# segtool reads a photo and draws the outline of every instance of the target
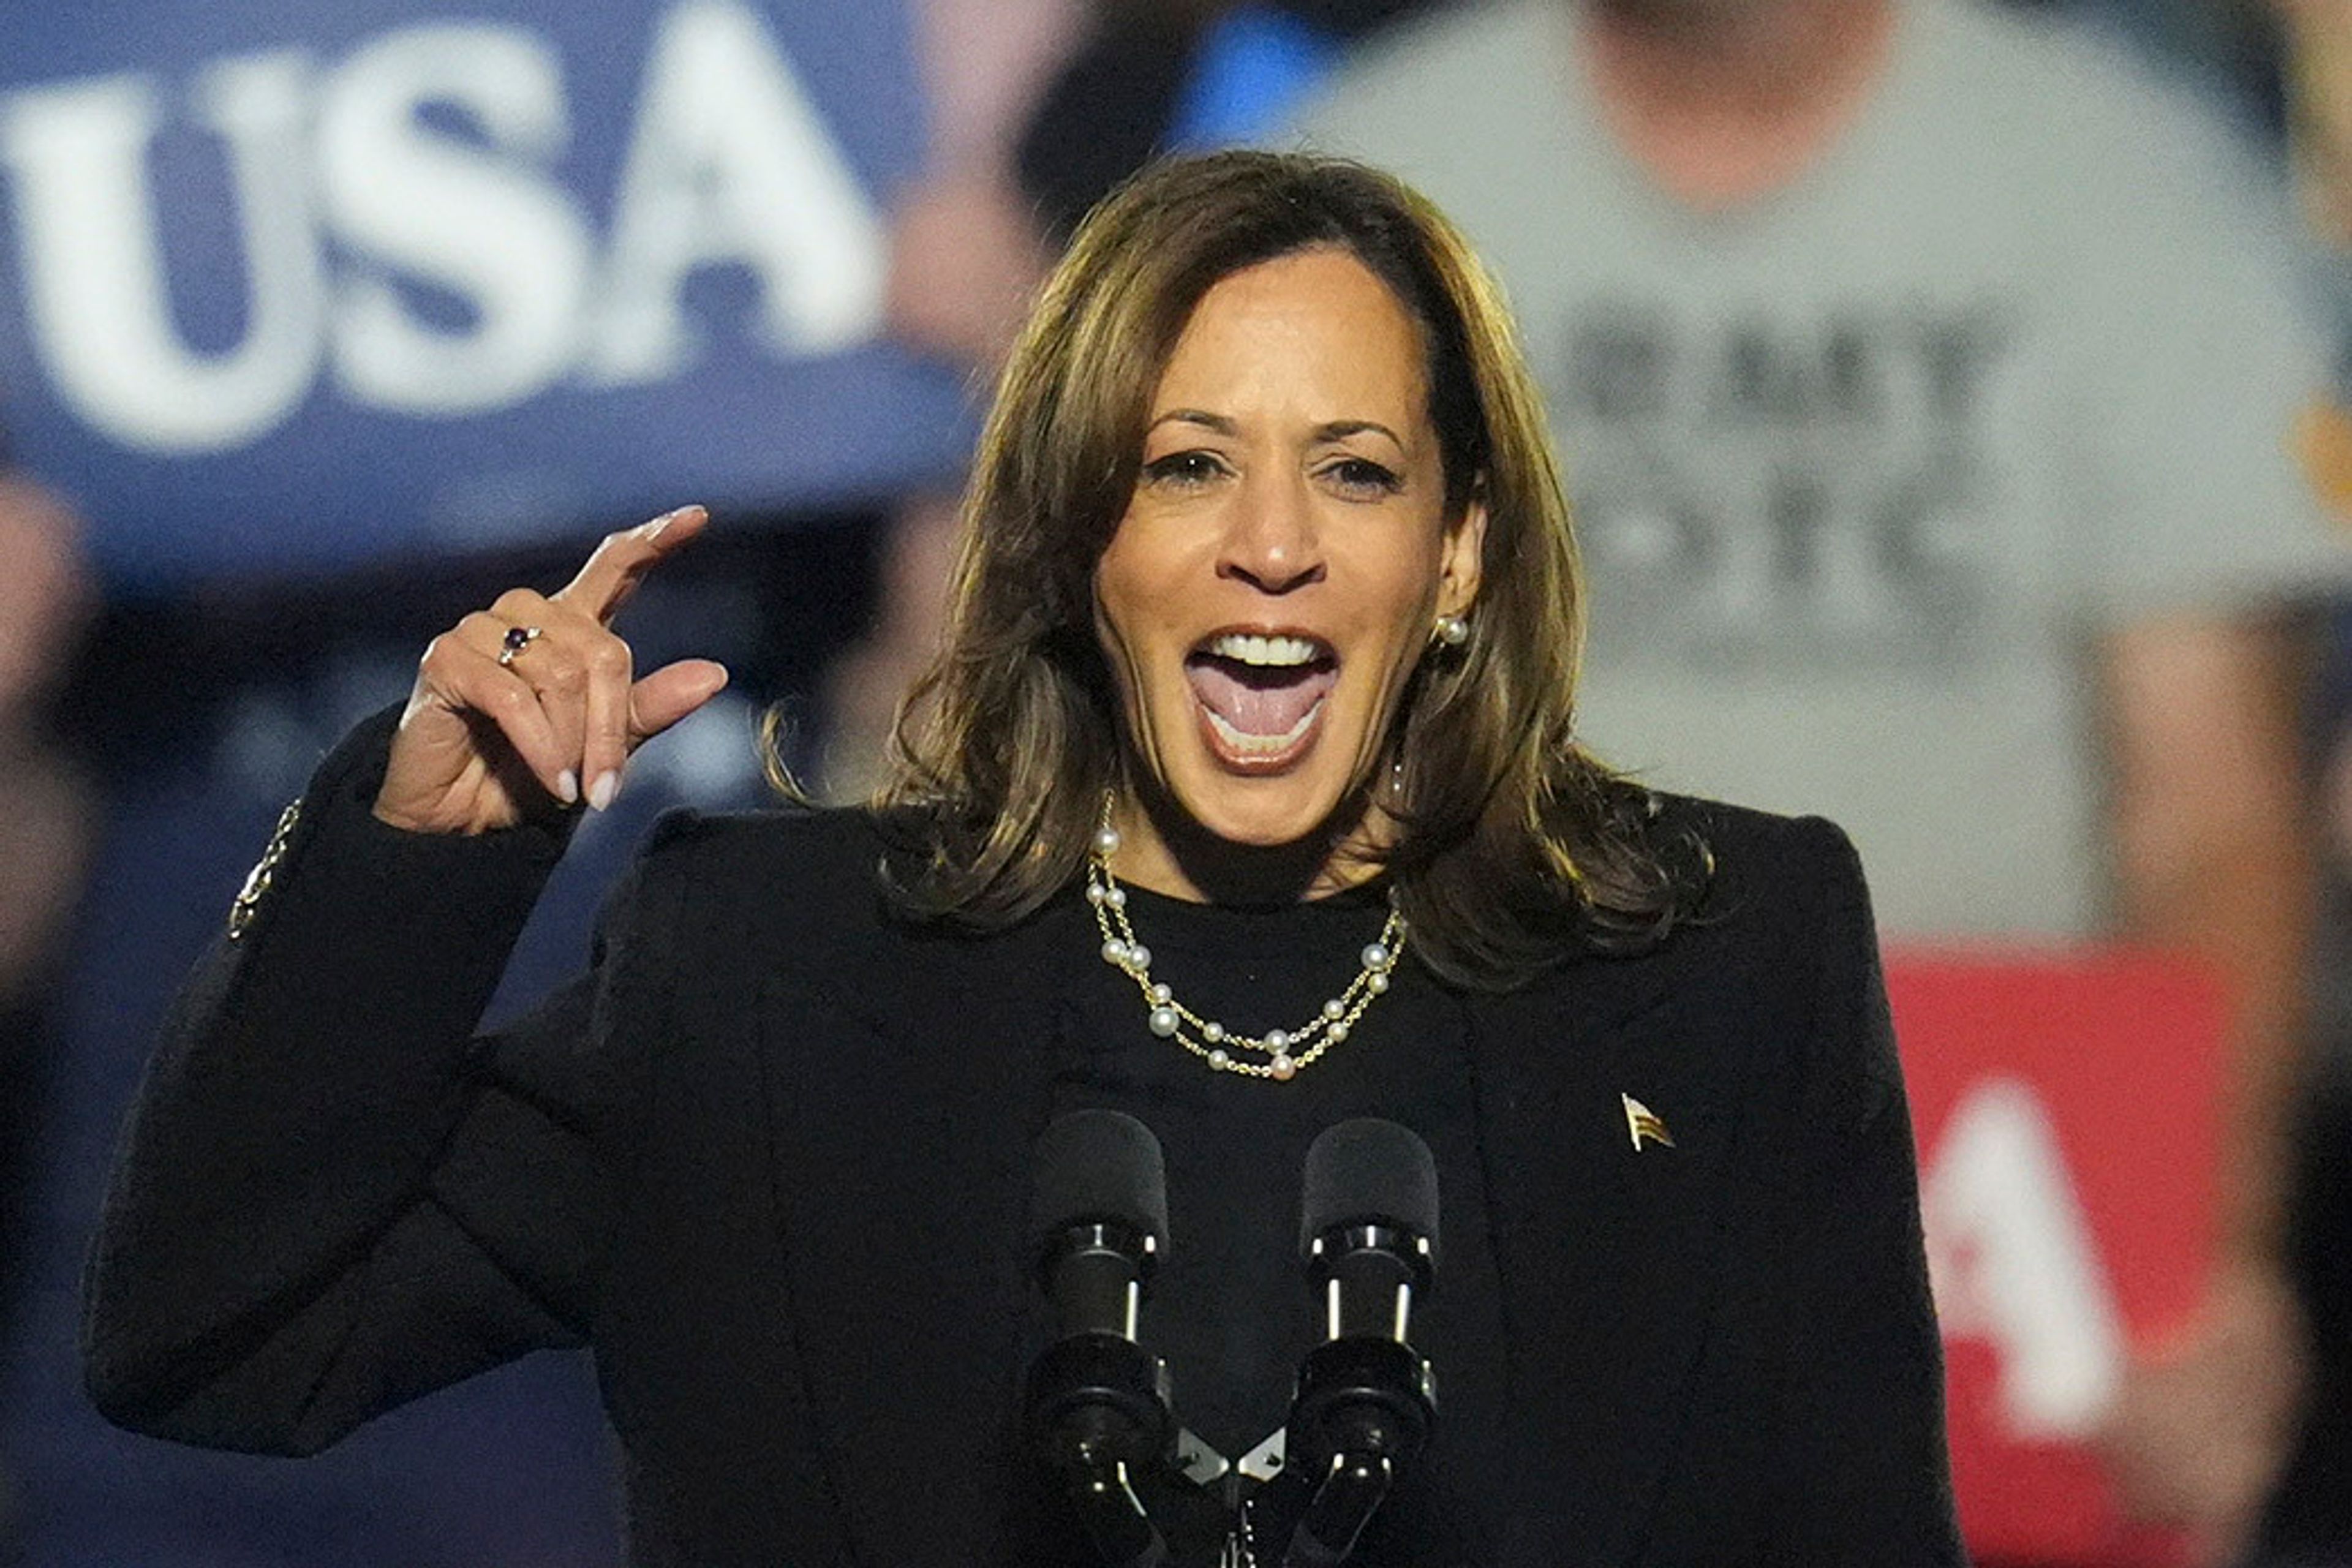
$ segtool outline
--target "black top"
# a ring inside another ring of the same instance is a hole
[[[1959,1561],[1941,1443],[1940,1358],[1927,1290],[1907,1122],[1857,867],[1833,827],[1670,801],[1662,827],[1703,835],[1719,868],[1703,916],[1638,958],[1580,954],[1510,995],[1454,995],[1408,963],[1349,1039],[1287,1084],[1228,1081],[1145,1031],[1133,985],[1102,964],[1089,913],[1073,895],[1011,930],[978,938],[894,922],[877,890],[874,825],[846,812],[668,820],[613,900],[590,973],[497,1037],[470,1035],[561,840],[533,829],[463,841],[400,835],[369,815],[389,720],[329,758],[240,925],[201,964],[161,1041],[94,1254],[86,1337],[92,1394],[114,1420],[180,1440],[282,1454],[312,1452],[394,1405],[541,1346],[590,1345],[627,1469],[633,1560],[643,1564],[1078,1565],[1086,1554],[1046,1503],[1013,1429],[1037,1294],[1025,1255],[1029,1149],[1058,1110],[1094,1100],[1141,1110],[1168,1149],[1173,1261],[1147,1328],[1169,1332],[1181,1414],[1239,1445],[1274,1412],[1264,1392],[1313,1328],[1293,1257],[1300,1161],[1309,1136],[1340,1114],[1383,1113],[1427,1138],[1441,1166],[1445,1258],[1422,1331],[1442,1385],[1434,1464],[1376,1523],[1363,1562],[1432,1565],[1951,1564]],[[1304,1013],[1346,979],[1374,909],[1345,900],[1269,914],[1195,910],[1133,893],[1135,926],[1185,1000],[1243,1028]],[[1629,1097],[1672,1129],[1672,1148],[1629,1136]]]

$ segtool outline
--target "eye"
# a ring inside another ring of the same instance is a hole
[[[1320,472],[1342,495],[1351,499],[1376,500],[1397,494],[1404,488],[1403,479],[1396,471],[1374,460],[1360,457],[1343,457],[1326,466]]]
[[[1144,463],[1142,473],[1144,481],[1156,487],[1185,489],[1203,486],[1226,472],[1226,465],[1216,454],[1203,449],[1188,449],[1169,454]]]

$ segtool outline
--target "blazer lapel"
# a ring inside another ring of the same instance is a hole
[[[1593,960],[1486,1011],[1476,1047],[1479,1110],[1509,1352],[1518,1474],[1512,1478],[1503,1557],[1507,1563],[1615,1564],[1627,1561],[1670,1458],[1717,1295],[1714,1262],[1736,1099],[1725,1050],[1726,1019],[1696,990],[1684,965],[1655,958]],[[1656,1117],[1673,1145],[1633,1133],[1627,1097]]]
[[[1023,1255],[1028,1150],[1045,1123],[1055,1011],[1027,955],[1052,917],[990,942],[913,938],[865,967],[772,985],[762,1010],[791,1295],[789,1314],[805,1371],[818,1446],[862,1562],[970,1566],[992,1556],[1013,1485],[1022,1327],[1029,1287]],[[939,1037],[939,1018],[953,1017],[952,1038]]]

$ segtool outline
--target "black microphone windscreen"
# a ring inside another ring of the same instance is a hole
[[[1338,1123],[1317,1136],[1305,1162],[1300,1247],[1308,1256],[1317,1238],[1337,1227],[1370,1222],[1396,1226],[1427,1240],[1434,1250],[1438,1235],[1438,1183],[1433,1159],[1425,1142],[1410,1130],[1384,1119],[1360,1118]]]
[[[1030,1217],[1032,1236],[1044,1241],[1074,1226],[1115,1220],[1152,1237],[1163,1253],[1169,1242],[1164,1165],[1160,1142],[1144,1123],[1121,1112],[1097,1109],[1069,1112],[1051,1122],[1035,1145]]]

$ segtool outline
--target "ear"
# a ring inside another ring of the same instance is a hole
[[[1482,579],[1484,542],[1487,525],[1487,512],[1482,501],[1474,500],[1467,503],[1460,518],[1449,528],[1441,548],[1440,578],[1436,609],[1439,614],[1466,615],[1475,602]]]

